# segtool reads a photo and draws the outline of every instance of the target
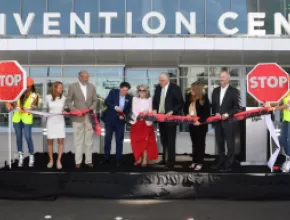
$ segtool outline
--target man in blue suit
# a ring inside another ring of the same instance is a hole
[[[105,124],[105,160],[101,163],[108,164],[111,150],[111,143],[113,134],[115,131],[116,147],[116,158],[117,166],[120,166],[123,148],[124,133],[126,121],[126,117],[130,114],[131,110],[131,106],[132,98],[128,93],[131,87],[129,83],[123,81],[120,85],[120,89],[115,89],[111,90],[108,96],[105,101],[105,104],[107,107],[106,111],[103,114],[101,119]]]

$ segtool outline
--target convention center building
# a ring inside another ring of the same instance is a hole
[[[130,82],[132,95],[136,92],[136,86],[140,84],[148,84],[152,95],[160,73],[168,72],[173,83],[177,83],[185,94],[192,82],[199,80],[205,84],[210,100],[213,89],[219,85],[219,74],[222,69],[227,69],[231,75],[231,84],[240,90],[242,105],[246,107],[257,107],[258,103],[247,93],[246,76],[257,63],[277,63],[290,73],[290,0],[8,0],[0,0],[0,60],[17,60],[35,81],[37,91],[40,96],[40,105],[44,102],[53,81],[60,81],[64,83],[66,93],[69,84],[77,81],[78,71],[87,70],[90,74],[90,82],[95,85],[99,99],[96,111],[101,114],[104,109],[103,102],[110,90],[117,87],[121,81]],[[264,163],[267,159],[267,132],[263,122],[248,121],[245,137],[247,160]],[[186,124],[178,127],[177,144],[177,154],[191,153],[190,139]],[[43,134],[44,119],[35,116],[33,135],[37,151],[43,152],[45,140]],[[0,123],[1,146],[7,146],[7,134],[8,116],[4,104],[1,104]],[[215,154],[214,129],[210,126],[207,138],[207,154]],[[67,130],[68,136],[65,142],[65,151],[74,151],[71,123],[67,118]],[[123,153],[131,153],[129,134],[130,127],[128,124]],[[95,152],[103,152],[103,138],[95,137]],[[1,147],[0,163],[7,159],[7,149]],[[275,118],[277,122],[281,119],[277,114]],[[13,148],[16,153],[16,147],[13,139]],[[258,139],[261,147],[256,147]],[[257,151],[266,153],[257,155]]]

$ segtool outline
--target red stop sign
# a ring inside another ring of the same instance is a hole
[[[252,70],[247,76],[247,89],[248,93],[252,96],[259,102],[279,102],[287,93],[289,89],[289,78],[288,73],[283,70],[278,64],[274,63],[263,63],[255,66]]]
[[[13,102],[19,99],[20,97],[26,89],[26,80],[27,76],[26,72],[17,61],[0,61],[0,102]]]

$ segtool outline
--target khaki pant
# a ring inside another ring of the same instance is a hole
[[[73,122],[74,137],[75,153],[75,162],[76,164],[80,164],[82,163],[83,155],[83,150],[85,154],[85,163],[88,164],[92,163],[92,159],[93,139],[93,130],[89,115],[86,115],[84,121],[82,122]]]

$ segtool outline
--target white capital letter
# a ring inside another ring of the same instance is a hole
[[[282,35],[282,28],[280,27],[283,27],[288,34],[289,36],[290,34],[290,12],[288,15],[288,22],[286,19],[281,13],[275,13],[274,16],[274,34],[277,35]]]
[[[20,82],[22,78],[20,74],[16,74],[15,76],[14,74],[14,86],[17,86],[19,82]]]
[[[117,18],[117,12],[100,12],[99,15],[100,18],[105,18],[105,32],[106,34],[110,34],[111,32],[111,19],[113,18]]]
[[[6,14],[0,14],[0,35],[6,35]]]
[[[166,22],[165,18],[161,13],[152,11],[152,12],[147,13],[143,18],[142,21],[142,26],[144,30],[145,31],[150,34],[157,34],[161,33],[164,29],[166,24]],[[155,29],[150,28],[148,24],[150,18],[153,18],[151,17],[156,17],[159,21],[159,26]]]
[[[46,35],[60,35],[60,30],[51,30],[50,27],[59,27],[60,23],[59,21],[53,21],[50,19],[57,18],[61,18],[61,14],[59,13],[49,13],[45,12],[44,14],[43,21],[43,34]]]
[[[189,33],[190,34],[196,34],[196,13],[194,12],[190,12],[190,22],[185,18],[181,12],[176,12],[176,34],[181,34],[181,25],[183,24]]]
[[[76,13],[72,12],[70,14],[70,34],[75,35],[76,33],[76,24],[78,25],[81,30],[82,30],[84,34],[90,34],[90,13],[86,12],[85,15],[84,22],[78,17]]]
[[[127,12],[126,19],[127,17],[126,22],[126,33],[128,34],[132,34],[132,12]]]
[[[218,22],[218,26],[220,30],[223,34],[232,35],[233,35],[239,32],[239,29],[237,27],[230,29],[228,29],[225,25],[225,20],[229,18],[235,20],[238,16],[238,14],[234,12],[228,12],[224,13],[219,19]]]
[[[266,15],[266,13],[262,12],[254,12],[252,13],[248,13],[248,35],[253,36],[264,36],[266,34],[266,30],[264,29],[262,29],[256,30],[255,27],[264,27],[264,20],[258,21],[255,19],[265,19]]]
[[[28,15],[26,19],[25,24],[23,24],[21,17],[22,16],[18,13],[14,13],[13,15],[19,30],[20,34],[23,35],[27,35],[29,31],[33,21],[35,17],[35,13],[28,13]]]

